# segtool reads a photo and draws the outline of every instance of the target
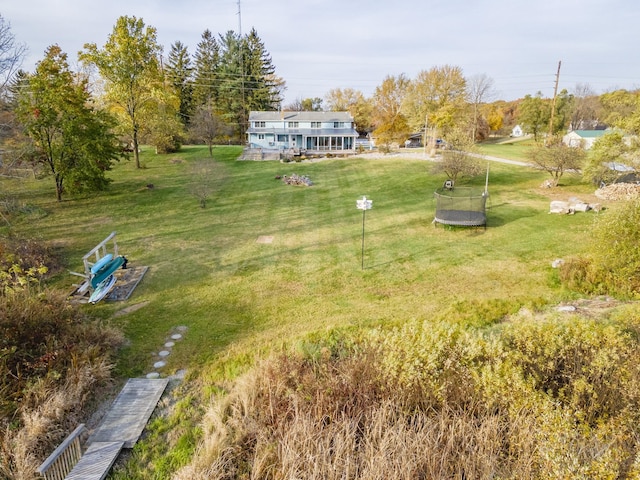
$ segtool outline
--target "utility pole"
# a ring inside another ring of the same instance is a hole
[[[558,66],[556,77],[554,92],[554,96],[553,96],[551,113],[549,127],[549,139],[553,136],[553,124],[555,113],[556,99],[561,65],[561,61],[559,61]]]
[[[425,158],[426,158],[427,154],[427,138],[428,118],[428,114],[426,114],[425,117],[424,136],[423,142],[423,146]]]
[[[242,110],[241,119],[242,117],[241,133],[244,137],[246,130],[247,123],[245,101],[245,90],[244,79],[245,75],[244,68],[244,52],[242,34],[241,7],[241,0],[238,0],[237,3],[238,7],[239,29],[239,42],[240,68],[241,86],[242,106]]]

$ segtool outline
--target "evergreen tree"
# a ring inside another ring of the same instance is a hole
[[[283,85],[282,80],[275,76],[275,66],[273,65],[271,56],[266,49],[256,30],[252,29],[245,41],[246,45],[246,53],[244,65],[244,69],[245,79],[244,86],[247,93],[247,109],[268,111],[277,110],[282,101],[281,89]]]
[[[219,92],[218,110],[227,124],[234,126],[237,135],[240,139],[244,131],[247,116],[245,78],[243,74],[243,67],[246,55],[242,40],[239,35],[232,31],[228,31],[225,35],[221,35],[219,39],[220,47]]]
[[[166,78],[179,99],[179,116],[182,123],[185,127],[189,125],[191,117],[193,113],[193,88],[194,90],[193,77],[194,69],[191,64],[191,59],[188,53],[187,47],[177,40],[171,47],[166,68]]]
[[[220,66],[220,47],[216,39],[208,28],[203,33],[197,47],[195,54],[195,66],[193,94],[193,107],[196,108],[202,105],[212,106],[217,103],[219,82],[218,79],[218,73]]]

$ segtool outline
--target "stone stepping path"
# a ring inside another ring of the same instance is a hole
[[[183,339],[183,336],[187,330],[186,326],[173,327],[171,335],[166,340],[159,352],[153,354],[155,361],[153,365],[153,370],[146,374],[146,379],[154,379],[162,377],[162,369],[166,367],[168,358],[171,354],[172,349],[177,343]]]

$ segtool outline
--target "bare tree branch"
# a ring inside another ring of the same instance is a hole
[[[14,36],[11,32],[10,23],[3,18],[0,13],[0,95],[4,94],[6,87],[13,76],[17,72],[21,65],[27,50],[26,44],[17,43]]]

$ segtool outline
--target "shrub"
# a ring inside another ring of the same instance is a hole
[[[34,241],[5,240],[0,243],[0,363],[0,477],[5,478],[34,478],[37,465],[46,457],[68,432],[75,428],[86,404],[99,386],[109,381],[111,369],[110,356],[122,340],[121,332],[91,320],[77,306],[70,303],[66,292],[41,289],[39,281],[48,270],[47,265],[58,268],[49,250]]]
[[[640,293],[640,251],[637,247],[640,242],[640,199],[634,199],[626,202],[616,208],[609,209],[606,213],[597,217],[592,231],[588,257],[569,260],[560,270],[560,277],[564,284],[585,293],[609,294],[624,297],[637,297]]]
[[[236,382],[227,395],[220,397],[205,417],[203,441],[191,463],[173,478],[312,478],[335,479],[380,478],[493,478],[516,479],[561,478],[637,478],[640,398],[638,340],[621,321],[599,321],[577,318],[520,318],[513,315],[505,325],[475,328],[452,322],[409,321],[397,329],[378,329],[357,341],[341,338],[333,331],[324,344],[319,337],[302,344],[303,349],[266,360]]]
[[[28,239],[2,237],[0,241],[0,296],[11,291],[22,288],[31,283],[36,283],[43,279],[48,274],[58,272],[61,268],[61,263],[52,249],[38,242]]]

